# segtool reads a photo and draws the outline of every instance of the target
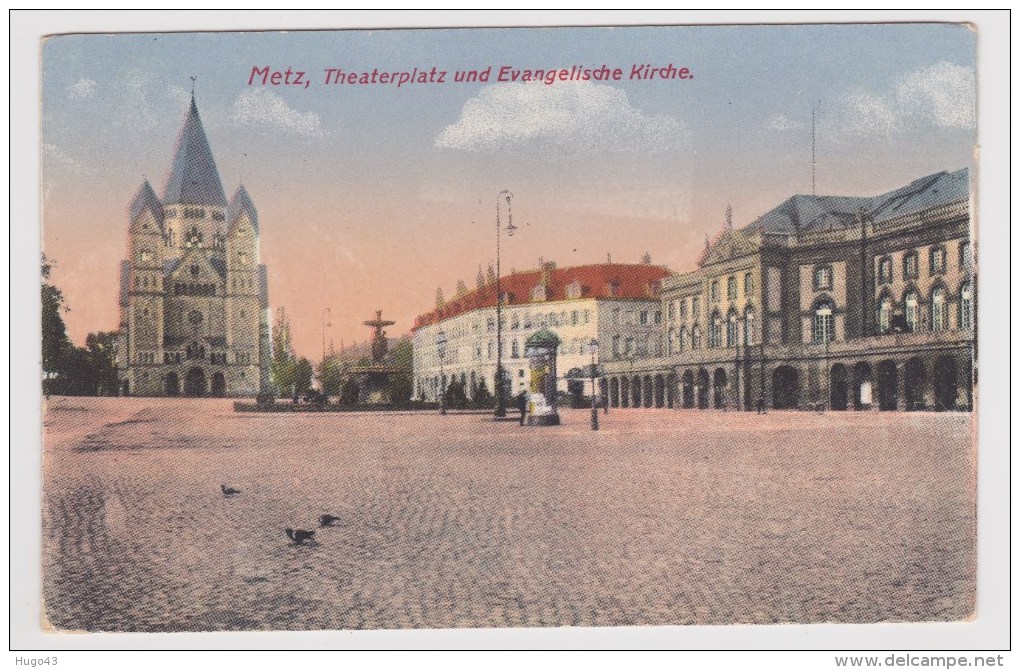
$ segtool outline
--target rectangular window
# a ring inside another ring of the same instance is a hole
[[[680,301],[680,316],[681,320],[686,320],[687,316],[687,300],[686,298]]]
[[[577,310],[573,310],[571,313],[571,325],[575,325],[574,326],[578,325],[579,319],[579,315]]]
[[[643,310],[640,314],[640,324],[643,325],[647,325],[648,323],[648,312]]]
[[[916,252],[912,252],[904,256],[903,262],[904,274],[905,279],[917,279],[919,274],[918,267],[918,260]]]
[[[885,257],[879,260],[879,284],[887,284],[892,282],[892,267],[893,269],[892,259],[888,257]]]
[[[612,353],[614,357],[618,357],[620,354],[620,335],[615,335],[612,339]]]
[[[583,323],[587,325],[590,321],[590,311],[588,310],[584,310],[583,315]]]
[[[944,247],[935,247],[930,250],[929,265],[929,272],[931,275],[944,274],[946,270],[946,253]]]
[[[752,296],[754,288],[753,276],[752,273],[746,273],[744,276],[744,289],[745,299],[748,299]]]
[[[668,305],[667,311],[668,315],[668,320],[672,322],[675,320],[675,302],[671,301]]]
[[[698,297],[693,297],[691,301],[691,315],[692,319],[697,320],[700,315],[700,301]]]
[[[828,265],[815,268],[814,273],[814,290],[828,290],[832,289],[832,269]]]
[[[971,245],[967,242],[962,242],[959,246],[959,268],[970,270],[971,266]]]
[[[732,301],[737,299],[737,281],[735,276],[730,276],[727,280],[727,300]]]
[[[662,312],[660,311],[656,311],[654,315],[654,320],[655,324],[661,324],[662,320]]]
[[[716,280],[711,283],[710,292],[710,297],[712,302],[716,302],[719,301],[720,294],[719,291],[719,282]]]

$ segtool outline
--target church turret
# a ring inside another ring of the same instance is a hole
[[[146,179],[138,190],[129,207],[128,247],[130,256],[127,263],[127,300],[121,321],[127,324],[130,336],[122,339],[128,363],[138,366],[144,371],[146,379],[155,379],[155,366],[162,362],[162,347],[164,323],[164,291],[162,267],[165,249],[164,209]]]
[[[257,366],[259,362],[259,342],[260,290],[258,220],[257,210],[245,188],[241,185],[232,198],[227,210],[226,257],[227,305],[227,344],[234,353],[234,363]]]
[[[168,230],[171,245],[178,249],[214,247],[225,217],[226,199],[208,140],[203,127],[195,101],[192,97],[188,113],[178,138],[171,170],[168,177],[162,200],[169,221]]]

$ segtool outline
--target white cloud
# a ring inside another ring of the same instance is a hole
[[[233,103],[232,120],[239,125],[258,126],[278,131],[292,132],[309,137],[321,136],[325,134],[319,116],[313,112],[300,112],[292,108],[277,94],[268,90],[259,88],[244,91]]]
[[[604,150],[614,151],[659,152],[678,148],[684,144],[688,133],[686,124],[678,118],[666,115],[649,116],[632,106],[625,92],[612,86],[587,82],[569,82],[550,85],[539,83],[510,83],[487,86],[463,105],[460,118],[441,132],[434,143],[438,147],[474,151],[496,151],[532,143],[551,144],[583,151]]]
[[[97,82],[88,78],[82,77],[75,83],[67,87],[69,97],[73,99],[83,99],[91,97],[97,91]]]
[[[887,135],[911,129],[930,127],[966,129],[974,127],[976,116],[975,103],[976,89],[974,69],[942,61],[931,66],[911,72],[899,79],[889,91],[881,92],[859,89],[849,92],[840,100],[835,113],[825,123],[837,134],[843,133],[854,136],[878,133]]]
[[[41,146],[44,159],[48,159],[54,161],[61,166],[80,176],[84,176],[92,174],[96,171],[94,168],[68,154],[57,146],[53,144],[43,142]]]

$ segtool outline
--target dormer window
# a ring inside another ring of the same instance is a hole
[[[919,275],[918,264],[918,257],[916,252],[910,252],[904,256],[903,261],[904,278],[908,280],[913,279],[917,279]]]
[[[814,267],[813,278],[814,290],[831,290],[833,286],[832,270],[831,266],[826,265]]]
[[[893,278],[893,266],[892,259],[888,256],[882,258],[879,262],[878,278],[879,284],[887,284],[892,282]]]
[[[542,301],[546,300],[546,286],[543,284],[539,284],[534,287],[531,292],[531,301]]]
[[[934,275],[938,275],[945,274],[946,270],[946,251],[944,247],[938,246],[940,247],[934,247],[930,250],[929,261],[929,274]]]
[[[582,289],[581,285],[579,281],[575,280],[566,286],[565,291],[565,295],[567,299],[576,299],[582,297]]]

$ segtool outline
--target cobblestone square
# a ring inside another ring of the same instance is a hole
[[[736,624],[961,620],[972,616],[975,606],[975,453],[971,413],[799,412],[747,413],[643,409],[611,410],[593,433],[587,411],[564,411],[562,427],[524,428],[483,415],[403,413],[239,414],[228,400],[53,398],[44,415],[43,590],[48,625],[61,630],[166,631]],[[284,528],[316,529],[315,543],[295,546],[285,537]],[[340,517],[334,527],[317,528],[322,513]],[[221,483],[242,492],[224,497]]]

